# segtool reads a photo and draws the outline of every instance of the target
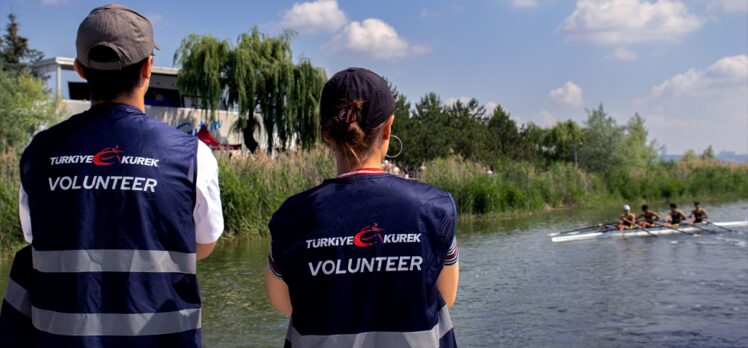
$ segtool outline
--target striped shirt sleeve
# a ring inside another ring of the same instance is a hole
[[[273,253],[272,250],[271,250],[268,256],[268,267],[273,275],[275,277],[278,279],[283,280],[283,277],[281,272],[278,266],[273,257]]]
[[[452,241],[448,250],[446,258],[445,257],[444,265],[453,265],[453,264],[457,263],[459,256],[459,248],[457,243],[456,236],[452,237]]]
[[[457,217],[457,209],[454,200],[450,195],[449,197],[451,208],[446,217],[445,218],[443,235],[445,243],[448,247],[445,256],[444,265],[452,265],[458,263],[459,254],[459,250],[456,237]]]

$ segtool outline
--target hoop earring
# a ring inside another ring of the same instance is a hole
[[[399,156],[402,152],[403,148],[403,144],[400,138],[394,135],[391,135],[390,138],[394,138],[400,143],[400,147],[398,153],[394,155],[387,155],[386,153],[385,157],[390,158],[395,158]]]

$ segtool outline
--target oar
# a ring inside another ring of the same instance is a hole
[[[697,224],[692,224],[688,225],[691,226],[700,230],[704,232],[712,233],[716,233],[714,231],[708,230],[701,227]]]
[[[594,229],[606,226],[612,224],[610,223],[606,224],[601,224],[579,228],[571,230],[559,232],[550,233],[547,235],[551,237],[555,236],[577,232]]]
[[[669,226],[666,226],[662,223],[656,223],[655,226],[660,227],[666,228],[670,228],[675,230],[683,234],[687,234],[687,232],[682,230],[677,227],[673,225]]]
[[[618,230],[615,228],[618,224],[618,222],[611,222],[613,223],[600,224],[597,226],[599,231],[605,233]]]
[[[731,229],[718,225],[712,222],[709,222],[705,223],[719,228],[729,232],[733,232],[734,233],[735,231]]]
[[[652,233],[645,228],[638,227],[640,228],[637,229],[639,229],[646,232],[647,233],[651,236],[654,237],[658,237],[658,236]]]

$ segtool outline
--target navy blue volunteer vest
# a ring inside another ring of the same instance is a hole
[[[152,119],[132,106],[117,104],[106,104],[97,106],[35,136],[23,155],[21,163],[22,184],[28,194],[33,238],[32,248],[33,270],[29,291],[34,344],[41,347],[191,347],[200,346],[200,304],[198,282],[196,276],[196,242],[193,213],[196,197],[195,181],[197,139]]]
[[[271,270],[288,284],[293,310],[285,347],[455,347],[456,343],[449,314],[436,286],[436,281],[444,265],[455,237],[456,209],[450,194],[431,186],[385,174],[363,174],[327,180],[316,188],[289,198],[274,215],[269,225],[272,236],[270,262]]]

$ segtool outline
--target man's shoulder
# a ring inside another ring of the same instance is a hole
[[[30,146],[36,143],[51,141],[60,136],[71,133],[69,132],[79,127],[84,120],[87,111],[80,113],[72,116],[46,129],[39,132],[33,136]]]
[[[136,113],[128,116],[128,120],[139,129],[154,131],[165,135],[189,139],[197,139],[193,135],[179,130],[173,126],[169,125],[158,120],[152,116],[145,113]]]

